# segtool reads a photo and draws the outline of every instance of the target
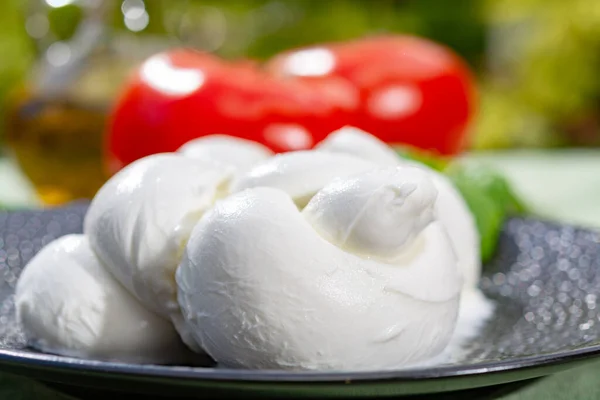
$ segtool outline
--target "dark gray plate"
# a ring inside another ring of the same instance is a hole
[[[600,233],[531,219],[512,219],[507,222],[501,237],[497,256],[486,268],[480,285],[486,295],[497,303],[496,313],[477,338],[470,343],[464,359],[432,368],[379,372],[351,373],[293,373],[277,371],[247,371],[216,368],[209,366],[162,366],[125,364],[76,359],[43,354],[27,348],[15,320],[12,293],[22,266],[45,244],[61,235],[80,232],[87,204],[77,203],[66,207],[52,210],[0,213],[0,366],[2,370],[54,383],[114,389],[130,392],[177,395],[194,395],[210,393],[245,394],[271,396],[353,396],[360,397],[448,392],[525,380],[550,374],[586,362],[600,353],[600,315],[597,307],[600,302]]]

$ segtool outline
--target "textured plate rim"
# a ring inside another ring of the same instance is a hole
[[[392,370],[321,372],[305,371],[255,370],[158,365],[146,364],[133,364],[73,358],[41,353],[25,352],[18,350],[0,349],[0,365],[60,370],[64,372],[79,372],[117,375],[133,378],[157,378],[249,383],[336,383],[363,382],[361,383],[392,381],[416,381],[471,376],[522,370],[540,367],[546,367],[590,359],[600,356],[600,345],[589,346],[565,352],[560,352],[516,358],[509,358],[499,361],[471,364],[412,369],[398,369]]]

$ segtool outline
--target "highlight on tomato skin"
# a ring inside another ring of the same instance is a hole
[[[176,150],[178,139],[193,138],[197,122],[195,108],[207,106],[201,99],[194,99],[193,94],[198,92],[211,93],[215,92],[221,62],[216,57],[186,49],[179,49],[168,52],[156,54],[144,61],[125,84],[110,116],[107,134],[107,147],[108,169],[111,174],[135,160],[151,154]],[[213,123],[207,119],[208,124]]]
[[[308,149],[332,131],[343,126],[348,118],[348,114],[358,107],[358,91],[345,80],[335,77],[316,77],[308,80],[271,76],[250,61],[227,62],[211,55],[188,49],[174,49],[151,57],[144,61],[126,84],[111,113],[107,135],[107,169],[111,174],[135,160],[151,154],[174,151],[189,140],[209,134],[225,134],[250,139],[264,144],[277,152]]]
[[[312,77],[336,76],[346,79],[360,91],[360,106],[348,123],[371,133],[390,144],[404,144],[445,156],[456,155],[468,146],[468,127],[475,111],[476,93],[474,80],[468,67],[458,55],[446,47],[426,39],[405,35],[384,35],[344,42],[323,44],[289,51],[276,56],[267,63],[266,68],[272,74],[283,76]]]

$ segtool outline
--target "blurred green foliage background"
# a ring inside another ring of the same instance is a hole
[[[404,32],[418,34],[448,45],[464,57],[475,71],[480,87],[480,112],[473,126],[473,147],[477,149],[523,147],[600,146],[600,80],[596,78],[600,67],[600,2],[596,0],[386,0],[179,0],[114,1],[105,21],[110,27],[109,40],[120,45],[126,37],[158,43],[144,48],[153,49],[183,43],[217,53],[225,57],[249,57],[263,59],[283,49],[325,41],[342,40],[379,32]],[[0,47],[3,53],[0,68],[0,105],[7,101],[7,93],[19,80],[26,79],[35,59],[43,58],[44,51],[53,41],[70,39],[85,16],[80,1],[58,0],[5,0],[0,3]],[[141,5],[148,19],[144,24],[128,24],[124,9]],[[47,32],[39,32],[43,17],[48,23]]]

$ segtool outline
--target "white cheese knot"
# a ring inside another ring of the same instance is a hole
[[[215,360],[227,366],[257,369],[355,370],[393,368],[416,362],[439,354],[450,340],[455,326],[462,284],[451,242],[432,210],[437,192],[426,174],[414,169],[393,167],[373,170],[332,181],[319,190],[302,212],[284,190],[266,187],[245,189],[218,202],[194,228],[176,275],[179,301],[185,318],[196,339]]]

